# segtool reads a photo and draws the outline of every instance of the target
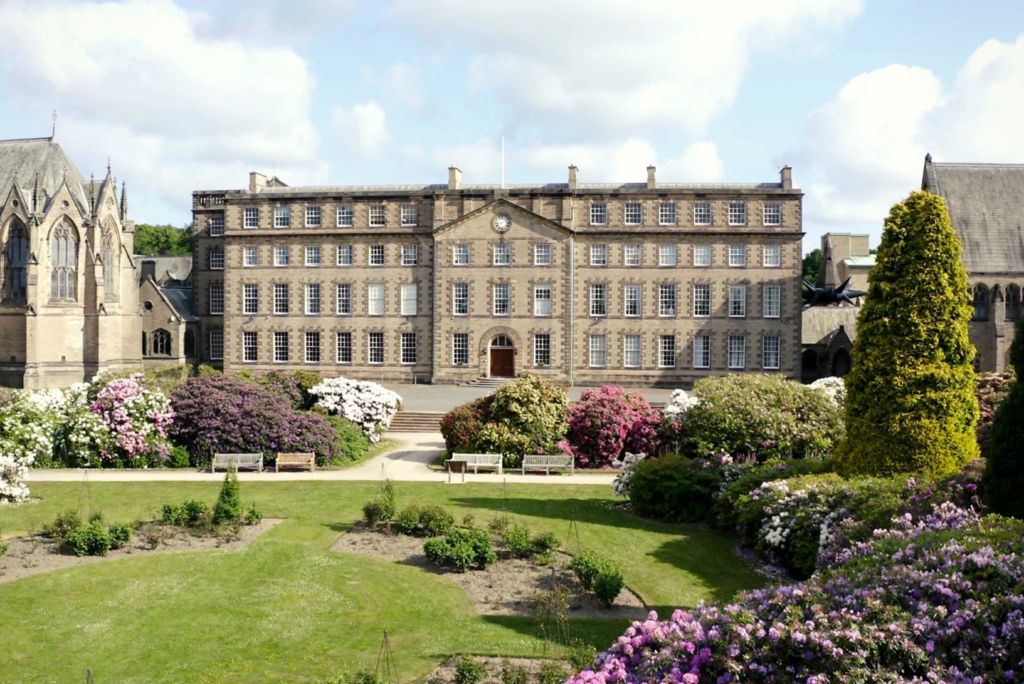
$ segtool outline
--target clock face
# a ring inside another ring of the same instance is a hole
[[[503,232],[507,231],[511,224],[511,221],[509,216],[505,214],[499,214],[494,218],[493,223],[495,229],[499,232]]]

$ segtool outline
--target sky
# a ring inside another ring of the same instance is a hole
[[[192,190],[244,188],[251,169],[277,175],[290,185],[445,183],[448,165],[460,166],[465,183],[499,182],[503,139],[507,182],[566,182],[568,164],[578,165],[581,182],[641,182],[650,163],[664,182],[774,182],[782,165],[792,165],[795,184],[804,191],[804,251],[816,248],[825,232],[868,233],[876,246],[890,206],[920,186],[925,152],[936,161],[1024,163],[1024,2],[1017,0],[718,0],[252,0],[0,0],[0,139],[47,136],[56,110],[57,139],[84,175],[104,175],[109,156],[115,176],[129,184],[130,216],[137,222],[187,224]]]

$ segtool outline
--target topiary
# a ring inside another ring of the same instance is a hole
[[[900,472],[954,473],[979,454],[974,428],[980,413],[974,391],[973,349],[967,331],[972,314],[960,242],[952,227],[943,198],[927,192],[913,192],[908,199],[894,206],[886,222],[875,265],[869,275],[869,291],[859,316],[852,371],[845,377],[847,390],[846,415],[847,436],[835,454],[836,469],[843,474],[889,475]]]
[[[515,557],[524,558],[532,554],[532,547],[529,532],[526,527],[518,525],[513,525],[502,534],[502,542],[506,549]]]
[[[624,587],[624,581],[620,567],[607,562],[602,569],[593,580],[593,592],[598,601],[607,608],[611,607],[621,591]]]
[[[230,468],[226,474],[219,496],[214,508],[212,519],[213,525],[219,525],[227,523],[236,523],[240,521],[242,516],[242,505],[240,495],[240,488],[235,468]]]
[[[1024,497],[1020,496],[1024,488],[1024,384],[1021,379],[1024,374],[1024,318],[1016,323],[1014,337],[1010,350],[1011,361],[1016,372],[1017,379],[1013,382],[1008,396],[1001,402],[996,410],[991,432],[991,443],[982,482],[985,499],[994,512],[1004,515],[1024,519]]]
[[[463,656],[458,659],[455,669],[455,684],[477,684],[485,678],[487,673],[484,665],[471,656]]]

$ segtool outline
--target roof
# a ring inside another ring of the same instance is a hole
[[[382,193],[427,194],[438,192],[483,192],[503,190],[507,191],[544,193],[549,192],[570,192],[568,183],[527,183],[523,184],[461,184],[457,190],[450,191],[447,184],[348,185],[326,186],[264,186],[258,193],[262,196],[279,196],[333,193]],[[787,193],[800,193],[798,189],[783,189],[782,183],[657,183],[655,189],[648,189],[646,182],[634,183],[578,183],[575,191],[601,193],[617,191],[649,192],[654,193],[676,190],[699,192],[759,192],[783,190]],[[245,190],[196,190],[193,195],[213,194],[249,193]]]
[[[922,188],[943,197],[947,203],[952,224],[962,243],[964,264],[968,273],[1024,273],[1024,165],[949,163],[932,163],[930,155],[926,158]]]
[[[872,268],[876,262],[876,255],[851,256],[843,259],[843,263],[849,267],[861,267]]]
[[[34,207],[34,211],[44,211],[49,207],[49,202],[66,179],[71,192],[84,208],[90,207],[83,187],[86,182],[78,170],[61,148],[52,138],[0,140],[0,193],[6,198],[15,179],[26,196],[30,198],[34,190],[37,174],[43,199],[43,207]]]
[[[801,339],[802,345],[826,344],[831,336],[837,331],[839,327],[843,326],[851,342],[856,339],[857,317],[861,311],[861,307],[846,306],[817,306],[805,308],[802,313],[802,332]]]
[[[157,289],[178,316],[185,322],[198,322],[199,318],[192,312],[192,289],[180,287],[159,287],[158,285]]]
[[[134,259],[138,269],[143,271],[143,264],[147,262],[153,264],[152,276],[159,282],[163,282],[167,279],[185,282],[189,279],[192,268],[192,255],[175,255],[159,256],[135,255]]]

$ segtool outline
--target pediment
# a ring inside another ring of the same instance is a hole
[[[498,198],[454,220],[440,226],[434,230],[435,238],[441,238],[468,231],[478,233],[482,236],[497,237],[505,234],[510,238],[521,237],[524,229],[535,235],[540,234],[551,239],[568,238],[573,231],[558,223],[503,198]],[[495,221],[499,216],[508,218],[509,225],[506,231],[497,229]]]

